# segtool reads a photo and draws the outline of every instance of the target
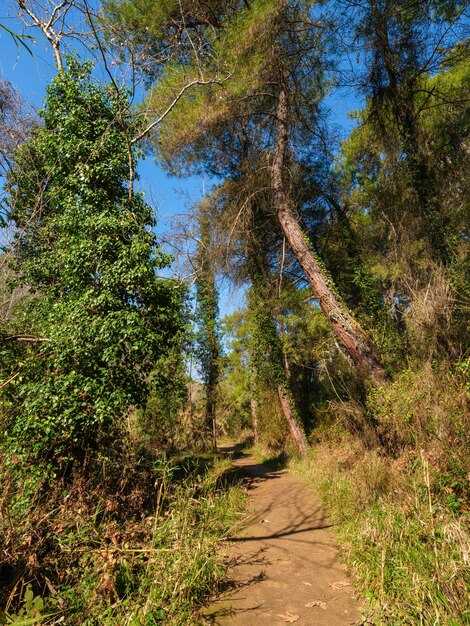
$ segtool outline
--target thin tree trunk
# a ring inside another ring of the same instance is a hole
[[[218,294],[216,285],[215,266],[212,247],[214,242],[211,235],[210,214],[202,204],[198,213],[200,237],[196,259],[199,266],[196,282],[198,306],[196,310],[199,330],[198,343],[198,355],[206,392],[205,423],[205,431],[207,439],[211,441],[214,452],[217,448],[217,430],[216,425],[217,393],[220,376],[220,340],[218,334]]]
[[[216,393],[216,388],[214,384],[209,384],[206,391],[207,395],[206,403],[205,428],[208,435],[211,438],[213,450],[216,451],[217,449],[217,440],[216,417],[216,401],[215,397]]]
[[[250,400],[250,408],[252,423],[254,442],[256,445],[259,441],[258,418],[258,400],[252,396]]]
[[[272,310],[269,303],[271,299],[268,284],[262,267],[266,257],[259,255],[266,252],[262,249],[250,248],[251,270],[250,275],[252,287],[255,291],[257,298],[254,305],[263,316],[262,326],[265,332],[267,327],[271,327],[269,344],[264,344],[261,354],[261,359],[266,358],[270,361],[270,367],[272,379],[266,382],[274,384],[277,389],[281,407],[290,434],[300,456],[305,456],[308,448],[307,440],[302,426],[298,420],[293,397],[289,389],[290,374],[288,361],[282,349],[279,333]]]
[[[216,422],[215,415],[214,415],[212,423],[213,429],[212,433],[213,439],[213,447],[214,451],[217,451],[217,427]]]
[[[294,401],[290,392],[287,388],[280,385],[278,385],[278,394],[282,410],[287,423],[290,435],[300,455],[304,458],[307,454],[308,446],[304,431],[299,424],[295,414],[292,409]]]
[[[299,422],[297,415],[291,408],[295,406],[294,399],[289,389],[284,389],[280,386],[278,386],[278,391],[280,402],[291,436],[295,443],[300,455],[304,457],[307,453],[308,445],[304,429]],[[290,384],[291,376],[290,364],[286,352],[282,349],[282,360],[287,384]],[[284,397],[286,402],[284,405],[284,398]]]
[[[274,203],[280,225],[297,260],[303,269],[314,294],[331,326],[333,331],[348,353],[362,375],[373,382],[377,382],[384,379],[385,373],[377,355],[377,350],[372,342],[333,292],[324,275],[324,271],[312,252],[304,234],[292,211],[284,189],[283,176],[284,163],[287,144],[287,121],[288,111],[285,91],[280,91],[277,112],[277,136],[272,168],[272,184],[274,195]]]

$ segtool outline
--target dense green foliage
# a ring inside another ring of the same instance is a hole
[[[11,263],[19,282],[29,287],[32,296],[9,327],[2,329],[2,367],[4,378],[11,381],[2,388],[4,430],[14,450],[35,454],[59,456],[72,449],[96,442],[97,437],[105,435],[130,405],[142,404],[147,392],[147,376],[158,360],[163,359],[180,329],[181,290],[175,282],[156,279],[156,272],[169,264],[170,259],[156,244],[152,211],[139,194],[132,193],[129,184],[128,138],[133,128],[125,106],[125,94],[95,85],[90,77],[90,67],[69,59],[69,71],[60,73],[49,87],[42,115],[44,124],[36,129],[15,155],[15,165],[8,178],[10,215],[16,230]]]
[[[240,505],[240,494],[223,480],[226,464],[193,455],[218,434],[254,441],[261,455],[303,454],[296,466],[330,507],[352,573],[368,602],[364,624],[460,626],[468,621],[465,564],[468,560],[468,439],[470,151],[470,64],[467,4],[448,0],[227,0],[105,0],[99,20],[85,14],[109,77],[119,61],[132,69],[132,91],[96,82],[92,65],[69,57],[49,86],[38,124],[25,123],[24,106],[9,84],[0,83],[0,166],[6,175],[0,215],[5,244],[0,259],[0,451],[6,460],[0,467],[0,581],[7,580],[0,594],[11,623],[61,620],[66,624],[189,624],[223,572],[215,550]],[[143,149],[151,151],[162,169],[175,175],[202,174],[211,177],[210,192],[196,206],[183,229],[190,237],[175,236],[177,253],[188,250],[194,288],[170,276],[171,256],[158,245],[154,212],[137,189],[135,168]],[[334,114],[346,84],[356,100],[352,130],[340,139]],[[245,305],[219,322],[221,276],[245,294]],[[190,320],[188,294],[194,295],[195,309]]]
[[[348,220],[357,245],[357,254],[368,267],[368,281],[381,296],[389,315],[400,331],[407,330],[407,350],[415,354],[432,356],[436,352],[454,356],[461,353],[466,343],[465,311],[468,304],[468,283],[466,279],[468,259],[467,230],[469,212],[468,199],[468,150],[464,139],[468,134],[468,108],[462,102],[462,94],[468,91],[468,61],[454,62],[435,77],[422,76],[421,89],[415,96],[418,122],[419,142],[413,157],[404,159],[399,135],[390,113],[386,113],[387,134],[378,132],[371,102],[357,116],[358,125],[343,146],[338,168],[344,182],[347,201],[349,205]],[[432,195],[433,211],[439,214],[432,226],[427,211],[431,211],[429,197],[426,211],[421,210],[417,193],[410,178],[417,150],[428,168],[423,184]],[[338,255],[335,264],[343,281],[352,259],[339,222],[331,226],[337,251],[328,243],[330,255]],[[443,248],[438,251],[428,237],[440,239]],[[364,294],[368,292],[368,285],[360,287]],[[441,258],[445,247],[446,259]]]

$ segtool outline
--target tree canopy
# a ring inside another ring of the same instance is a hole
[[[45,46],[57,69],[37,113],[6,79],[0,81],[0,535],[0,623],[193,626],[205,619],[199,609],[223,586],[226,564],[217,545],[235,532],[244,503],[228,450],[251,453],[257,482],[296,472],[313,485],[332,517],[358,592],[368,600],[364,623],[462,625],[469,613],[465,566],[468,560],[469,356],[470,91],[469,4],[463,0],[165,0],[7,0],[15,19],[38,35],[36,50]],[[167,181],[186,178],[190,195],[172,203]],[[170,220],[166,227],[143,190],[153,185]],[[25,34],[13,39],[1,23],[9,44],[25,44]],[[287,506],[299,504],[286,493]]]

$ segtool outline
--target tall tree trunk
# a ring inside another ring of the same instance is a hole
[[[220,356],[221,352],[220,339],[218,332],[218,293],[216,285],[215,265],[212,253],[212,241],[209,215],[202,205],[198,217],[199,221],[200,239],[197,252],[197,259],[199,266],[199,270],[196,280],[196,285],[198,305],[196,309],[196,320],[198,324],[197,352],[206,395],[204,428],[207,441],[211,441],[212,448],[217,449],[216,422],[217,389],[220,377]]]
[[[298,222],[291,209],[290,204],[285,192],[283,178],[284,161],[287,147],[288,115],[287,99],[285,91],[281,90],[277,110],[277,135],[271,175],[275,209],[283,232],[286,237],[297,260],[303,269],[314,294],[331,326],[333,331],[350,356],[362,375],[373,382],[377,382],[384,379],[385,373],[378,357],[377,349],[360,326],[353,318],[343,303],[336,297],[325,276],[323,269],[315,257]]]
[[[211,440],[214,451],[217,449],[217,440],[216,417],[216,395],[217,391],[216,386],[212,380],[206,389],[206,399],[205,422],[205,428],[207,435]]]

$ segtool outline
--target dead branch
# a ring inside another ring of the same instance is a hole
[[[159,125],[172,110],[187,91],[192,87],[196,85],[207,85],[214,84],[221,85],[232,76],[232,73],[222,80],[210,79],[206,80],[199,78],[189,82],[182,88],[164,112],[155,120],[150,124],[138,135],[131,141],[131,145],[132,145],[146,137],[152,129]]]
[[[31,343],[42,343],[50,341],[49,338],[44,337],[40,337],[25,335],[14,335],[0,338],[0,344],[12,341]]]

